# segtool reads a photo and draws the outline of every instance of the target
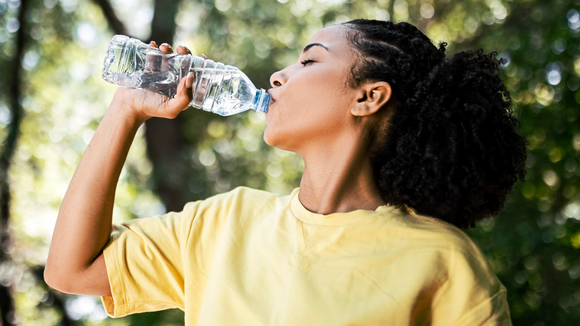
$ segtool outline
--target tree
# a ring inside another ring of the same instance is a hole
[[[12,244],[8,226],[10,222],[10,184],[8,174],[16,146],[20,131],[20,125],[23,115],[23,109],[19,99],[21,91],[22,68],[21,64],[24,50],[24,46],[27,40],[27,36],[24,31],[27,29],[24,18],[27,12],[29,1],[24,0],[21,3],[18,13],[18,19],[6,23],[18,24],[16,39],[16,49],[7,75],[13,77],[2,80],[2,84],[6,85],[8,102],[10,109],[10,120],[7,127],[7,132],[0,156],[0,245],[2,250],[0,250],[0,264],[10,264],[9,248]],[[14,323],[14,303],[10,291],[10,287],[0,284],[0,308],[2,325],[8,325]]]
[[[488,14],[482,33],[464,46],[476,45],[499,52],[510,61],[506,68],[506,82],[511,93],[514,108],[521,121],[521,133],[529,140],[527,167],[528,174],[526,183],[518,183],[509,202],[499,218],[470,233],[479,240],[501,280],[508,289],[510,305],[514,323],[525,325],[570,325],[580,321],[580,289],[577,280],[580,275],[578,256],[580,227],[578,178],[580,174],[578,167],[580,144],[580,130],[577,119],[580,114],[578,90],[580,72],[577,68],[580,54],[580,17],[577,10],[578,1],[527,1],[501,4],[503,8],[489,6],[490,14],[500,13],[499,17]]]
[[[30,17],[37,13],[34,8],[39,6],[39,2],[32,0],[23,0],[16,3],[12,3],[7,7],[5,2],[0,5],[0,12],[7,12],[0,20],[7,28],[9,33],[13,34],[14,38],[2,43],[2,53],[0,63],[0,68],[3,73],[0,82],[2,97],[0,104],[3,117],[0,123],[6,127],[0,131],[3,140],[0,157],[0,257],[0,265],[3,273],[9,270],[14,270],[14,266],[19,263],[13,259],[14,247],[16,246],[11,226],[14,222],[11,217],[12,185],[10,174],[11,168],[18,145],[21,132],[21,126],[25,112],[23,102],[25,92],[30,88],[26,79],[25,62],[30,49],[37,46],[34,27],[31,21]],[[2,325],[18,324],[17,312],[15,310],[14,284],[11,275],[4,274],[0,283],[0,309]],[[64,303],[61,295],[45,286],[42,276],[43,267],[34,267],[29,270],[33,280],[46,288],[46,293],[50,298],[57,310],[62,312],[62,325],[71,325],[75,323],[64,312]]]
[[[429,1],[425,0],[329,1],[287,0],[275,2],[262,0],[171,1],[153,1],[151,27],[143,40],[183,44],[218,61],[240,67],[258,87],[268,88],[270,73],[296,61],[298,52],[314,32],[326,25],[360,17],[410,21],[424,31],[436,42],[450,42],[449,52],[481,47],[486,51],[496,51],[509,60],[504,78],[512,96],[513,106],[522,123],[520,133],[530,141],[527,182],[517,183],[511,197],[498,219],[485,221],[468,232],[481,246],[508,292],[514,325],[566,325],[578,323],[580,299],[580,261],[576,258],[580,243],[580,199],[578,157],[580,150],[579,110],[580,58],[578,0],[478,1]],[[50,291],[41,281],[42,253],[48,240],[42,233],[30,234],[31,224],[42,224],[36,215],[54,216],[76,163],[107,105],[114,87],[103,83],[98,76],[103,49],[112,33],[129,34],[133,17],[121,15],[124,2],[86,1],[26,0],[16,7],[16,1],[0,2],[0,25],[8,29],[0,31],[0,127],[4,161],[0,161],[2,198],[12,192],[12,203],[2,199],[2,227],[10,215],[10,248],[0,252],[9,263],[0,263],[0,271],[11,270],[0,278],[0,284],[10,284],[0,305],[3,317],[9,318],[4,303],[14,301],[15,319],[24,324],[41,319],[41,324],[73,324],[71,316],[87,324],[93,315],[73,310],[81,300]],[[201,199],[243,184],[285,194],[297,186],[302,167],[298,156],[268,147],[261,139],[265,123],[263,117],[252,112],[225,118],[191,108],[174,120],[150,120],[135,143],[119,185],[116,213],[128,218],[145,216],[160,209],[142,209],[157,199],[147,191],[152,188],[167,210],[180,210],[185,201]],[[184,319],[178,310],[126,317],[132,325],[179,323]],[[9,85],[19,85],[20,90],[10,90]],[[7,184],[8,167],[12,182]],[[97,71],[93,78],[88,72]]]

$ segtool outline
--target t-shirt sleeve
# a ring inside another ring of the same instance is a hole
[[[459,241],[452,255],[448,273],[448,278],[434,298],[433,306],[432,325],[445,325],[460,326],[464,325],[475,326],[512,326],[506,295],[506,289],[498,280],[484,255],[474,243],[465,236],[464,241]]]
[[[104,256],[111,289],[112,296],[103,296],[102,301],[108,315],[112,317],[121,317],[129,314],[177,308],[184,310],[184,274],[182,253],[190,231],[194,208],[197,203],[188,203],[181,213],[171,212],[165,215],[132,220],[118,225],[114,225],[110,240],[104,250]]]
[[[467,325],[482,326],[512,326],[509,310],[506,297],[506,291],[503,287],[490,298],[485,300],[477,305],[465,314],[457,321],[452,325],[455,326]]]

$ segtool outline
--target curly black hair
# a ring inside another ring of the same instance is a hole
[[[481,49],[456,53],[449,58],[445,57],[446,42],[436,47],[427,36],[411,24],[359,19],[342,24],[348,28],[348,39],[357,53],[357,59],[350,70],[349,86],[354,88],[366,81],[385,81],[391,85],[396,105],[387,125],[379,133],[380,150],[373,150],[371,160],[382,198],[386,204],[409,207],[419,214],[435,217],[461,228],[473,227],[477,221],[499,214],[507,197],[518,177],[524,182],[526,176],[525,165],[527,140],[516,133],[520,122],[512,115],[510,95],[502,81],[502,60],[498,60],[496,51],[485,55]]]

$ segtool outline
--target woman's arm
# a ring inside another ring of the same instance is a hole
[[[94,295],[112,295],[102,251],[108,241],[111,231],[115,190],[121,170],[136,132],[140,125],[150,117],[175,118],[182,110],[186,109],[192,98],[191,91],[192,77],[180,82],[175,98],[170,99],[160,94],[136,89],[118,88],[106,114],[94,135],[74,174],[61,206],[54,231],[44,275],[45,280],[51,287],[66,293]],[[162,45],[161,50],[165,52],[172,52],[170,47]],[[178,48],[179,53],[189,53],[186,48]]]

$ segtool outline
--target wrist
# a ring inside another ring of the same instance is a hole
[[[137,110],[133,108],[133,106],[123,100],[119,100],[114,98],[111,102],[107,111],[106,115],[113,115],[115,118],[115,120],[121,120],[137,128],[147,120],[150,118],[144,115]]]

